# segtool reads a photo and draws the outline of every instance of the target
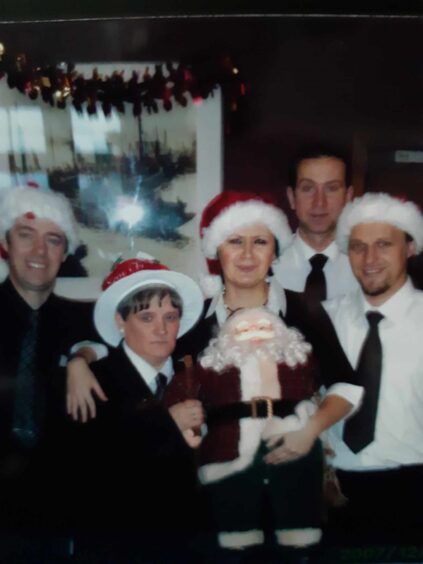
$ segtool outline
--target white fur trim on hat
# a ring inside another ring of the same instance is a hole
[[[221,292],[223,288],[223,284],[222,279],[219,275],[201,275],[199,278],[199,282],[200,286],[203,291],[204,295],[208,298],[212,297],[216,295]]]
[[[336,238],[338,244],[340,248],[344,253],[348,252],[349,237],[353,228],[357,225],[363,223],[386,223],[394,226],[407,233],[412,237],[416,244],[416,250],[418,254],[423,248],[423,217],[417,206],[410,201],[404,202],[385,193],[368,193],[363,196],[358,198],[346,205],[338,220]]]
[[[279,244],[279,251],[281,252],[290,244],[292,237],[292,232],[290,228],[286,217],[283,211],[272,205],[259,200],[250,200],[245,202],[238,202],[226,208],[210,223],[209,227],[204,229],[202,246],[205,256],[210,259],[216,258],[219,245],[223,243],[226,238],[237,230],[251,225],[258,224],[264,225],[273,233]]]
[[[145,287],[153,285],[162,285],[167,286],[175,290],[183,301],[183,311],[178,336],[179,338],[190,329],[200,317],[203,307],[203,297],[199,286],[189,277],[181,273],[167,270],[142,270],[127,276],[110,285],[101,295],[96,303],[94,311],[94,322],[97,330],[103,339],[113,346],[117,346],[123,338],[115,322],[115,314],[118,305],[125,297]]]
[[[76,223],[70,203],[62,194],[51,192],[43,191],[39,189],[24,187],[16,187],[9,190],[0,203],[0,237],[4,238],[8,230],[12,228],[17,219],[27,213],[33,213],[36,218],[49,220],[56,224],[64,233],[67,239],[69,254],[73,253],[79,244],[80,241],[78,236]]]

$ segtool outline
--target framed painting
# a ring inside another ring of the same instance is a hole
[[[171,110],[166,112],[159,100],[157,113],[144,111],[139,115],[134,115],[131,105],[125,103],[124,112],[112,109],[106,113],[99,102],[95,112],[90,113],[69,103],[65,109],[52,107],[41,100],[31,100],[16,90],[10,90],[6,82],[0,81],[0,128],[5,132],[0,141],[0,188],[2,192],[20,185],[29,185],[41,190],[49,190],[63,194],[71,201],[79,226],[81,244],[72,260],[65,263],[56,287],[58,293],[71,297],[95,298],[101,283],[115,261],[142,253],[150,255],[172,268],[196,278],[202,265],[198,233],[199,212],[207,201],[221,190],[222,164],[222,127],[220,90],[216,88],[208,99],[186,97],[186,107],[173,102]],[[76,65],[76,70],[87,78],[95,71],[100,76],[110,76],[117,70],[129,77],[134,72],[141,76],[154,71],[155,64],[100,64]]]

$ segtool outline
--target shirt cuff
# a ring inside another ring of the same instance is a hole
[[[81,341],[72,346],[70,350],[70,354],[74,354],[78,352],[81,348],[90,348],[96,355],[96,359],[99,360],[108,356],[108,351],[107,347],[103,344],[98,343],[87,340]]]
[[[334,395],[340,396],[351,404],[352,404],[352,408],[346,417],[349,417],[358,410],[361,404],[364,393],[364,387],[347,383],[336,383],[330,386],[325,395],[325,396]]]

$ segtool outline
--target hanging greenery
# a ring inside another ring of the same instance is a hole
[[[223,92],[225,105],[231,111],[236,111],[239,97],[245,95],[245,86],[240,78],[238,70],[228,56],[199,63],[175,65],[169,62],[155,65],[153,71],[148,66],[141,77],[135,70],[129,79],[125,79],[123,70],[116,69],[109,75],[102,76],[94,67],[90,78],[86,78],[76,70],[74,64],[63,62],[57,65],[51,65],[32,67],[27,61],[26,54],[21,54],[11,60],[6,56],[4,47],[0,42],[0,79],[6,76],[9,88],[16,88],[23,94],[34,100],[39,97],[51,106],[64,109],[70,102],[78,112],[93,115],[101,108],[105,116],[110,116],[113,107],[120,113],[125,113],[125,102],[132,104],[133,116],[140,116],[144,109],[149,113],[158,112],[161,107],[169,112],[175,103],[183,107],[187,105],[188,95],[194,100],[204,99],[213,94],[214,89],[220,85]]]

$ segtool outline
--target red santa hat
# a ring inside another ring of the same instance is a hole
[[[203,251],[206,258],[210,275],[203,278],[202,285],[205,292],[209,296],[217,293],[221,285],[220,272],[220,266],[217,256],[217,249],[224,240],[238,229],[257,224],[265,225],[273,234],[278,244],[280,254],[290,244],[292,237],[292,232],[285,214],[269,195],[246,192],[224,191],[209,202],[203,211],[200,224],[200,233]]]
[[[337,226],[336,239],[340,249],[347,254],[350,235],[352,230],[356,225],[364,223],[385,223],[393,225],[411,236],[415,242],[417,254],[423,250],[423,217],[416,204],[412,202],[393,197],[385,193],[367,193],[361,197],[355,199],[346,205],[338,220]]]
[[[147,286],[157,285],[166,286],[176,291],[182,300],[183,310],[178,337],[187,332],[199,318],[203,308],[203,300],[202,293],[198,285],[189,277],[181,273],[172,271],[158,261],[134,258],[120,262],[105,279],[102,285],[103,292],[96,303],[94,311],[94,322],[99,333],[105,341],[113,346],[117,346],[121,340],[122,336],[115,322],[115,315],[118,305],[123,299]]]
[[[7,232],[14,224],[17,219],[23,216],[33,219],[37,218],[50,220],[58,226],[64,233],[67,239],[68,247],[68,253],[73,253],[79,244],[79,238],[77,232],[77,226],[69,200],[61,194],[50,192],[40,190],[36,184],[32,182],[30,186],[21,186],[10,189],[3,198],[0,204],[0,238],[4,238]]]

